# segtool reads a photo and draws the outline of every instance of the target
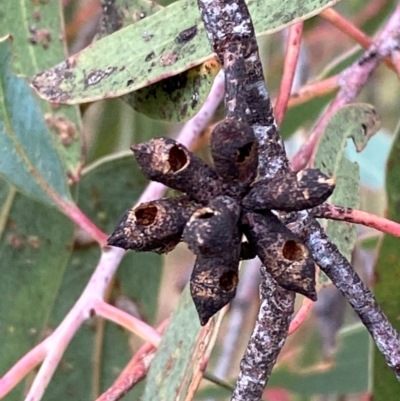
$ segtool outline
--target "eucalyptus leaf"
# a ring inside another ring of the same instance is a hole
[[[345,328],[340,331],[338,337],[339,348],[334,360],[330,366],[317,365],[306,367],[296,366],[284,367],[274,370],[269,381],[269,386],[277,386],[286,388],[298,394],[307,395],[315,395],[319,394],[328,395],[338,395],[364,392],[368,390],[369,384],[371,356],[370,349],[372,341],[365,327],[361,324],[357,324],[350,327]],[[318,342],[314,341],[312,345],[317,353],[319,351]],[[307,353],[309,352],[309,347],[306,347]]]
[[[50,193],[53,193],[67,201],[71,201],[70,194],[64,170],[39,107],[34,98],[28,83],[23,79],[12,74],[10,67],[12,57],[11,46],[11,39],[7,37],[0,40],[0,148],[1,152],[0,159],[0,174],[27,196],[49,205],[55,206],[56,204]]]
[[[52,102],[74,104],[123,95],[179,73],[200,64],[212,56],[210,47],[198,9],[196,0],[180,0],[160,11],[134,24],[120,30],[95,43],[58,65],[37,75],[33,81],[33,85],[44,98]],[[300,20],[307,19],[336,4],[339,0],[312,0],[305,2],[274,0],[266,2],[262,0],[249,0],[248,4],[256,31],[259,35],[273,32]]]
[[[136,111],[156,120],[163,120],[171,122],[185,121],[195,115],[206,99],[213,81],[220,68],[219,63],[213,58],[202,64],[138,90],[120,97]],[[118,0],[104,8],[103,13],[100,32],[96,37],[99,39],[113,33],[122,28],[130,25],[159,11],[164,8],[155,3],[144,0]]]
[[[400,296],[398,274],[398,266],[400,266],[399,239],[390,235],[385,235],[382,240],[375,268],[374,290],[377,300],[396,330],[400,332],[400,322],[398,318],[400,307]],[[386,217],[396,222],[400,222],[400,160],[399,156],[400,142],[400,135],[399,130],[394,140],[387,165],[386,187],[388,204]],[[393,372],[387,365],[384,358],[380,352],[376,350],[374,354],[373,379],[373,397],[374,401],[382,401],[392,399],[394,394],[398,394],[399,384]]]
[[[11,34],[13,38],[13,49],[15,53],[13,60],[13,69],[20,74],[30,78],[42,70],[62,61],[67,56],[62,11],[62,2],[57,0],[47,1],[17,0],[19,1],[0,1],[0,36]],[[47,122],[59,155],[69,176],[74,179],[78,179],[81,167],[81,145],[80,141],[81,131],[81,123],[79,107],[73,106],[62,106],[55,108],[48,102],[40,101],[39,105]]]
[[[201,328],[198,316],[189,291],[188,285],[182,294],[177,308],[174,313],[164,334],[146,377],[144,391],[141,401],[168,400],[188,400],[192,398],[202,376],[202,363],[204,363],[212,349],[222,318],[221,312],[214,316],[207,325]]]
[[[314,162],[314,166],[330,177],[336,178],[336,185],[333,195],[329,198],[329,202],[336,205],[354,208],[359,208],[359,168],[357,164],[349,161],[346,156],[346,147],[348,139],[352,139],[358,152],[362,151],[367,144],[370,137],[376,133],[380,126],[380,120],[373,106],[366,104],[353,104],[342,107],[330,120],[319,143]],[[351,223],[329,220],[326,225],[326,233],[337,246],[340,252],[350,261],[356,238],[356,226]],[[326,281],[325,275],[321,275],[321,281]]]
[[[48,318],[54,304],[71,251],[73,239],[73,225],[68,219],[55,209],[34,201],[15,191],[0,178],[0,217],[5,222],[0,231],[0,253],[2,257],[0,267],[0,290],[2,297],[0,304],[0,336],[3,342],[1,349],[0,368],[0,378],[9,369],[27,352],[36,345],[51,328],[48,324]],[[25,391],[24,381],[5,397],[10,401],[20,401]]]

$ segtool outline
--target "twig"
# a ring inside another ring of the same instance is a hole
[[[145,377],[156,351],[154,344],[147,342],[138,350],[110,388],[99,397],[96,401],[116,401],[123,397],[131,388]],[[158,334],[158,344],[162,334],[168,325],[169,319],[165,319],[156,330]]]
[[[289,100],[288,105],[290,107],[294,107],[298,105],[302,104],[316,97],[321,97],[331,93],[338,89],[338,74],[328,78],[320,81],[310,83],[302,86],[296,92],[292,94]]]
[[[367,49],[372,46],[373,42],[366,34],[359,29],[352,23],[345,18],[332,8],[329,8],[322,11],[320,15],[322,17],[331,23],[341,31],[353,39],[363,47]],[[394,66],[390,59],[386,57],[384,61],[387,66],[393,70],[395,70]]]
[[[256,324],[240,366],[240,372],[231,401],[245,401],[260,400],[267,381],[276,362],[279,353],[286,339],[286,334],[291,315],[293,312],[293,297],[289,296],[289,293],[276,285],[275,281],[262,269],[261,299],[262,300],[258,317]]]
[[[244,1],[222,0],[198,0],[200,8],[210,41],[225,71],[226,77],[226,102],[229,116],[247,121],[253,128],[260,143],[260,175],[270,177],[287,169],[287,160],[275,123],[268,94],[264,86],[251,20]],[[294,222],[290,228],[296,233],[301,236],[310,249],[314,259],[331,279],[334,284],[343,292],[370,332],[391,367],[400,375],[400,341],[399,336],[380,309],[371,293],[346,260],[329,240],[317,222],[306,211],[291,214]],[[262,269],[262,304],[252,336],[241,364],[241,369],[232,400],[258,401],[286,336],[293,305],[294,295],[278,287],[264,269]],[[400,5],[379,37],[380,48],[374,45],[360,61],[340,75],[342,80],[348,76],[348,88],[341,83],[341,90],[333,103],[320,121],[318,126],[321,132],[330,116],[342,105],[355,97],[361,87],[360,82],[365,82],[380,59],[390,54],[399,45],[393,36],[398,32]],[[363,73],[361,80],[357,79],[357,72]],[[319,138],[318,134],[313,147]],[[282,215],[282,221],[287,219]]]
[[[308,140],[294,157],[292,163],[292,170],[298,171],[304,168],[308,163],[312,164],[312,155],[316,147],[328,121],[334,113],[344,105],[354,100],[368,81],[371,74],[378,66],[381,60],[385,57],[394,54],[399,54],[400,30],[400,3],[395,10],[373,45],[363,55],[358,61],[339,74],[339,82],[340,89],[336,97],[316,125]],[[400,67],[396,72],[400,75]]]
[[[153,346],[157,347],[160,341],[160,337],[156,330],[141,320],[135,317],[130,314],[119,309],[99,299],[93,306],[93,313],[117,324],[151,343]]]
[[[58,205],[63,213],[73,222],[80,228],[92,237],[101,247],[106,245],[108,235],[101,230],[94,222],[89,219],[77,205],[73,203],[67,202],[60,198],[56,198]]]
[[[297,213],[296,222],[292,224],[290,228],[302,238],[311,251],[314,259],[319,266],[335,285],[345,296],[368,330],[373,338],[378,348],[384,356],[389,367],[393,369],[399,381],[400,379],[400,336],[393,327],[388,320],[377,303],[373,294],[362,281],[345,257],[341,255],[336,246],[330,241],[317,221],[309,216],[309,212],[304,211]]]
[[[395,222],[386,218],[375,215],[359,210],[328,204],[322,204],[312,210],[313,217],[324,218],[364,225],[365,226],[373,228],[385,233],[398,237],[400,237],[400,223]]]
[[[36,401],[40,400],[56,369],[61,359],[64,352],[72,338],[81,325],[83,321],[90,317],[90,312],[94,304],[97,300],[102,298],[124,254],[123,250],[115,248],[105,247],[100,258],[99,264],[84,291],[74,306],[54,332],[45,340],[47,343],[47,354],[40,368],[26,397],[26,401]]]
[[[314,302],[308,298],[304,297],[300,308],[293,319],[291,320],[290,325],[288,331],[288,335],[292,334],[293,333],[299,328],[309,315],[311,311],[314,304]]]
[[[279,126],[283,119],[287,109],[290,96],[292,89],[293,81],[300,51],[303,28],[303,23],[302,21],[292,25],[289,29],[289,33],[287,41],[286,54],[284,64],[284,68],[279,93],[274,108],[276,121]]]

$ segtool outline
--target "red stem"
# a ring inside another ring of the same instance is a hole
[[[335,75],[320,81],[310,83],[302,86],[296,92],[292,94],[289,100],[288,106],[293,107],[304,103],[316,97],[321,97],[331,93],[338,89],[338,75]]]
[[[150,343],[146,342],[136,353],[110,388],[95,401],[115,401],[121,398],[137,383],[145,377],[151,361],[157,349]],[[165,319],[156,330],[160,337],[168,325],[169,319]]]
[[[149,342],[154,346],[158,346],[160,340],[160,336],[158,332],[150,326],[141,320],[101,300],[99,300],[94,304],[93,308],[96,314],[125,328],[145,340]]]
[[[288,331],[288,335],[292,334],[294,332],[299,328],[309,315],[311,310],[314,303],[313,301],[308,298],[304,298],[302,302],[302,304],[295,316],[290,323],[290,325]]]
[[[332,8],[329,8],[321,12],[320,16],[322,17],[331,23],[342,32],[353,39],[363,47],[363,48],[368,49],[374,42],[363,32],[352,23]],[[386,65],[394,71],[394,66],[390,59],[387,56],[384,60]]]
[[[0,380],[0,399],[4,397],[33,369],[41,363],[44,359],[47,353],[47,342],[43,341],[32,349],[17,362]]]
[[[53,194],[53,198],[57,203],[63,213],[72,221],[78,226],[90,235],[101,247],[107,244],[108,235],[101,230],[94,222],[90,220],[76,204],[68,202],[61,198]]]
[[[313,210],[314,217],[324,218],[364,225],[378,230],[385,233],[398,237],[400,237],[400,224],[385,218],[362,211],[350,208],[326,204],[322,204]]]
[[[289,29],[289,33],[287,43],[283,74],[280,89],[274,108],[277,125],[280,125],[283,119],[287,109],[292,87],[300,50],[301,40],[303,29],[303,23],[302,21],[292,25]]]

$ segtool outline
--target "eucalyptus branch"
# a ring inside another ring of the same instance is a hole
[[[366,226],[397,237],[400,237],[400,223],[395,222],[386,218],[382,217],[359,210],[328,204],[324,204],[320,205],[312,210],[312,215],[317,218],[323,218],[349,222]]]
[[[292,170],[298,171],[304,168],[308,163],[312,164],[312,156],[314,152],[327,123],[333,114],[344,105],[354,100],[368,81],[370,76],[384,58],[390,56],[393,62],[393,57],[399,57],[400,35],[400,4],[399,4],[380,33],[375,41],[367,51],[352,65],[340,73],[338,80],[340,89],[334,100],[317,123],[312,132],[308,140],[302,147],[292,160]],[[394,62],[398,76],[400,74],[400,63],[396,67],[396,62]]]
[[[378,348],[384,356],[389,367],[393,369],[399,381],[400,379],[400,336],[390,323],[379,306],[373,294],[362,281],[348,261],[339,251],[335,245],[330,241],[317,221],[309,216],[308,212],[303,211],[296,214],[295,222],[290,224],[290,228],[302,238],[311,251],[314,259],[321,269],[332,281],[335,285],[346,297],[350,304],[372,336]]]
[[[122,398],[135,384],[144,379],[150,366],[150,364],[155,355],[157,348],[155,345],[150,342],[146,342],[135,354],[127,365],[109,389],[100,396],[96,401],[116,401]],[[169,322],[169,319],[165,319],[158,327],[156,331],[158,337],[157,342],[159,344],[161,337]]]
[[[74,306],[54,332],[40,344],[36,348],[45,352],[29,353],[18,362],[0,381],[0,394],[4,395],[12,389],[10,383],[16,384],[24,377],[19,375],[29,373],[25,369],[21,369],[22,366],[26,366],[35,367],[29,364],[29,359],[40,357],[45,359],[35,359],[36,365],[44,360],[25,399],[32,401],[40,400],[56,369],[61,359],[64,352],[72,338],[83,322],[90,317],[92,308],[97,301],[102,298],[123,256],[124,252],[119,249],[112,249],[108,247],[104,248],[98,265],[88,284],[80,297]]]
[[[280,125],[286,112],[292,90],[293,82],[299,57],[303,27],[303,22],[302,21],[293,25],[289,28],[289,32],[287,40],[286,52],[284,64],[284,68],[279,93],[274,106],[275,116],[277,124]]]
[[[288,104],[288,108],[297,106],[307,102],[317,97],[321,97],[329,94],[337,90],[339,86],[338,81],[338,75],[335,75],[320,81],[311,82],[302,86],[292,94],[289,100]]]
[[[359,29],[353,24],[332,8],[329,8],[322,11],[320,15],[323,18],[328,21],[342,32],[353,39],[358,43],[364,48],[367,49],[373,45],[373,41],[363,32]],[[389,57],[385,57],[384,61],[387,66],[393,70],[395,70],[395,68]]]
[[[294,300],[293,294],[278,286],[262,266],[261,272],[262,276],[261,291],[260,295],[262,300],[257,320],[246,350],[240,365],[240,370],[235,389],[231,401],[255,401],[261,399],[263,391],[274,366],[280,351],[284,344],[290,319],[293,312]]]

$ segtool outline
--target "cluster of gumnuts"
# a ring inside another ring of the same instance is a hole
[[[232,118],[227,118],[216,126],[211,135],[211,153],[214,163],[212,167],[175,140],[161,137],[131,147],[143,173],[150,180],[157,181],[184,194],[178,197],[167,198],[144,203],[127,211],[108,240],[109,245],[139,251],[170,252],[179,242],[184,241],[197,256],[190,280],[190,291],[203,326],[208,320],[234,297],[239,280],[238,272],[240,260],[258,257],[279,285],[288,290],[297,292],[312,299],[316,299],[314,262],[307,247],[277,218],[277,213],[296,211],[314,207],[325,201],[333,191],[335,182],[316,169],[306,169],[298,173],[287,171],[272,178],[258,178],[258,143],[251,126]]]

